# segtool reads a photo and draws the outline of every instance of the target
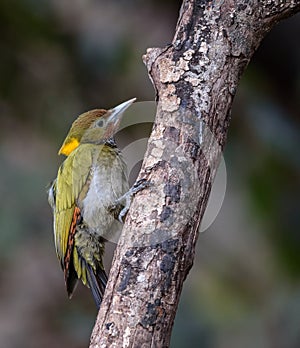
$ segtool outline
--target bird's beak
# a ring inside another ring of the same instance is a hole
[[[129,100],[124,102],[110,110],[110,114],[111,113],[108,119],[108,122],[117,124],[119,120],[120,120],[122,115],[128,107],[132,105],[136,99],[137,98],[133,98]]]

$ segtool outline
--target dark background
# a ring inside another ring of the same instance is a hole
[[[47,201],[45,187],[53,178],[62,159],[57,157],[57,151],[72,121],[81,112],[97,107],[111,107],[135,95],[140,101],[154,99],[154,93],[141,58],[147,47],[162,47],[171,42],[180,6],[180,1],[128,1],[2,0],[0,4],[0,162],[0,198],[0,346],[8,348],[87,347],[96,314],[93,301],[88,290],[79,285],[72,301],[67,300],[63,278],[54,250],[51,213]],[[228,178],[225,200],[219,216],[209,229],[200,235],[194,267],[185,283],[174,328],[171,347],[233,348],[246,347],[296,348],[300,346],[300,211],[299,207],[300,185],[300,128],[299,124],[300,90],[300,15],[279,24],[263,42],[242,79],[234,105],[225,156]]]

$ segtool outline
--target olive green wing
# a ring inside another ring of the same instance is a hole
[[[74,212],[77,205],[78,198],[88,180],[91,170],[93,161],[92,150],[88,144],[80,146],[68,156],[59,169],[56,181],[56,194],[54,220],[54,232],[56,252],[59,259],[64,269],[64,259],[68,246],[70,229],[74,216]]]

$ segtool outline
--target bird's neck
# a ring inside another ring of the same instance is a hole
[[[108,139],[103,143],[106,145],[112,148],[116,148],[117,146],[114,138],[112,137]]]
[[[108,146],[112,148],[117,148],[117,146],[114,138],[112,137],[110,137],[110,138],[98,140],[93,141],[89,140],[82,141],[81,144],[89,144],[100,145],[104,145]]]

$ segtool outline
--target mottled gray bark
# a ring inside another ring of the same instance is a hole
[[[292,15],[300,10],[300,1],[236,0],[204,1],[184,0],[182,6],[172,45],[162,49],[156,48],[148,49],[144,58],[159,101],[155,124],[148,146],[140,176],[150,181],[152,186],[138,193],[132,203],[114,259],[106,292],[91,339],[90,347],[168,347],[175,315],[183,283],[192,265],[199,226],[205,209],[221,151],[225,144],[230,118],[230,110],[240,77],[264,36],[281,19]]]

